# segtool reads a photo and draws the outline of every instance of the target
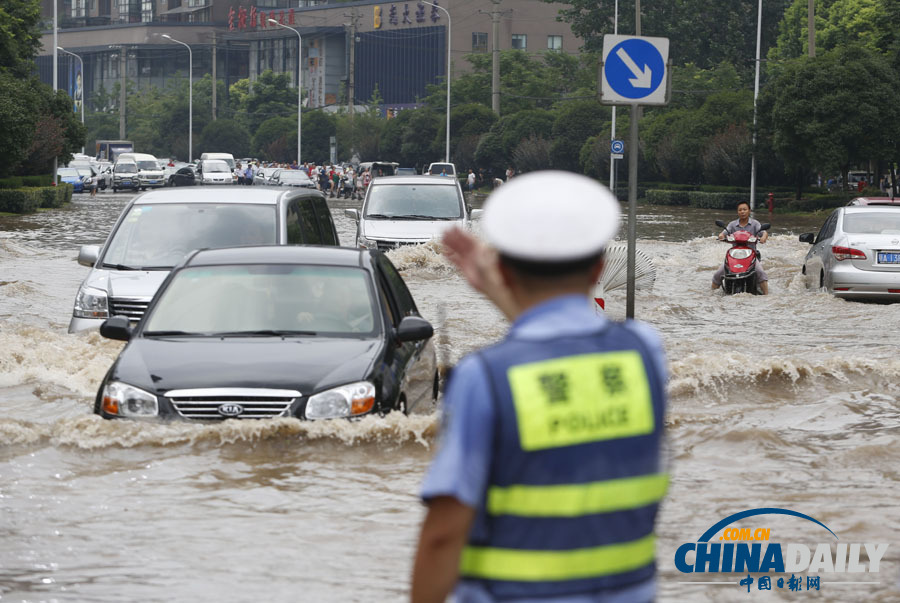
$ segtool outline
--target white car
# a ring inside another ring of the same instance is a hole
[[[198,184],[205,185],[231,185],[237,182],[237,176],[232,171],[231,167],[223,160],[201,160],[198,166]]]
[[[869,299],[889,301],[900,301],[900,207],[877,206],[873,204],[842,207],[834,210],[818,233],[807,233],[800,235],[799,240],[811,245],[803,264],[802,271],[808,283],[844,299]]]
[[[404,245],[422,244],[441,237],[444,231],[453,226],[466,227],[471,219],[477,217],[483,210],[472,209],[466,205],[458,180],[454,178],[436,178],[429,176],[394,176],[375,178],[368,187],[361,210],[345,209],[345,213],[357,221],[356,245],[362,248],[389,250]]]

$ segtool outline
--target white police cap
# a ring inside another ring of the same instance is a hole
[[[483,232],[488,242],[503,254],[516,259],[540,262],[562,262],[586,258],[601,251],[618,231],[620,220],[620,209],[618,201],[608,188],[585,176],[563,171],[539,171],[512,178],[489,196],[482,221]]]

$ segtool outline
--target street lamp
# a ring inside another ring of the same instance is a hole
[[[445,155],[445,162],[449,164],[450,154],[450,100],[451,84],[450,80],[451,60],[451,33],[452,21],[449,12],[444,8],[426,0],[419,0],[424,4],[429,5],[442,11],[447,15],[448,22],[447,33],[447,68],[446,119],[446,132]]]
[[[302,109],[302,37],[299,31],[293,27],[287,26],[271,18],[266,19],[270,24],[293,31],[298,37],[298,48],[297,63],[298,67],[297,74],[298,101],[297,110],[297,163],[299,169],[302,166],[301,157],[301,133]]]
[[[85,121],[84,110],[85,102],[84,71],[84,67],[82,58],[78,55],[72,52],[68,51],[61,47],[57,46],[57,50],[65,53],[75,57],[79,60],[81,67],[80,71],[82,79],[82,86],[81,91],[82,95],[81,102],[81,122],[83,125]],[[84,147],[82,147],[82,153],[84,153]]]
[[[193,162],[192,143],[192,51],[189,45],[173,38],[167,34],[161,34],[161,37],[165,38],[173,42],[179,43],[187,48],[189,53],[189,142],[188,162]],[[215,86],[215,82],[213,82],[213,86]]]
[[[757,168],[756,159],[757,125],[757,101],[759,93],[760,63],[761,29],[763,5],[761,0],[758,1],[758,16],[755,67],[753,127],[752,141],[750,199],[750,207],[751,211],[755,209],[756,185]]]

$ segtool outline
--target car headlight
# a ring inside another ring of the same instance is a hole
[[[73,316],[80,318],[108,318],[109,314],[107,293],[102,290],[90,287],[83,286],[77,293],[75,302]]]
[[[155,395],[125,383],[114,381],[110,381],[103,387],[101,408],[108,414],[126,417],[149,417],[158,415],[158,401]]]
[[[369,382],[363,381],[349,384],[321,392],[310,397],[306,405],[305,414],[306,419],[321,419],[347,417],[364,414],[372,410],[375,402],[375,386]]]
[[[377,241],[373,239],[369,239],[361,235],[358,238],[358,245],[360,248],[373,249],[377,249]]]

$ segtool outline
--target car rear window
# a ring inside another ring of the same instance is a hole
[[[846,213],[843,222],[843,231],[848,233],[859,234],[900,234],[900,209],[896,213],[892,212],[862,212]]]
[[[135,268],[171,268],[190,251],[203,248],[218,248],[251,245],[270,245],[276,243],[276,211],[274,205],[228,204],[186,204],[169,203],[133,205],[117,228],[102,261],[105,265],[117,265]]]

